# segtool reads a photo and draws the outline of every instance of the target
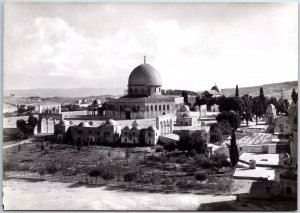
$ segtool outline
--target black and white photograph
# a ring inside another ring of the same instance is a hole
[[[298,1],[277,2],[80,2],[38,2],[4,1],[3,6],[3,130],[2,157],[3,169],[2,192],[2,210],[50,210],[157,211],[297,211],[298,110]]]

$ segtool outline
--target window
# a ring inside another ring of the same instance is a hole
[[[125,138],[125,143],[127,143],[127,138]]]
[[[161,105],[159,105],[159,111],[161,111]]]
[[[163,110],[165,110],[165,105],[163,105]]]
[[[151,111],[153,111],[153,105],[150,106]]]
[[[136,140],[134,138],[133,141],[134,145],[136,142]]]
[[[127,132],[125,132],[124,135],[127,136]]]
[[[89,129],[89,134],[91,134],[91,131]]]
[[[89,138],[87,138],[87,142],[89,142]]]
[[[131,133],[134,135],[132,136],[135,136],[135,132]]]
[[[169,105],[167,105],[167,110],[171,110],[169,108]]]
[[[148,136],[151,137],[151,133],[148,133]]]
[[[110,135],[110,132],[107,132],[107,135]]]
[[[155,105],[155,111],[157,111],[157,105]]]
[[[186,122],[186,125],[188,125],[188,122]]]

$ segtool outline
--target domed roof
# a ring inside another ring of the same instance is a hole
[[[117,122],[115,120],[111,119],[110,119],[106,121],[104,125],[117,125]]]
[[[126,126],[125,125],[124,130],[130,130],[132,128],[130,126]]]
[[[190,110],[188,106],[186,105],[184,105],[180,107],[180,112],[189,112]]]
[[[60,125],[64,126],[69,125],[71,124],[69,122],[65,120],[61,120],[59,124]]]
[[[148,127],[148,130],[151,131],[156,131],[157,130],[156,127],[152,126]]]
[[[155,68],[150,65],[146,63],[144,63],[135,68],[131,73],[129,77],[128,84],[130,86],[142,86],[146,85],[151,86],[162,86],[162,82],[161,77],[159,73]]]
[[[80,127],[90,127],[90,125],[85,121],[86,122],[82,122],[77,126]]]
[[[214,90],[218,92],[219,94],[220,92],[220,91],[217,85],[214,86],[210,89],[213,90]]]

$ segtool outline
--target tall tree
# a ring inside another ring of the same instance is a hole
[[[186,91],[182,91],[182,96],[184,99],[184,103],[187,104],[188,102],[188,92]]]
[[[293,89],[291,96],[294,104],[296,104],[298,99],[298,92],[297,94],[294,88]]]
[[[238,149],[236,143],[235,127],[233,127],[232,130],[231,138],[230,151],[229,149],[230,153],[230,156],[231,164],[233,167],[238,163],[239,157]]]
[[[253,113],[256,117],[256,124],[257,126],[258,118],[259,117],[261,117],[265,112],[261,99],[259,97],[255,97],[253,98],[252,111]]]
[[[263,109],[263,113],[262,111],[263,115],[266,111],[267,107],[267,100],[264,94],[263,87],[261,87],[260,90],[259,98]]]
[[[251,115],[252,109],[252,99],[248,96],[250,95],[245,95],[243,96],[244,106],[244,117],[246,121],[248,127],[248,123]]]
[[[239,90],[238,85],[236,85],[236,89],[235,94],[236,97],[239,97]]]

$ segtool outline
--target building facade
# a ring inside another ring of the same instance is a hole
[[[162,95],[161,92],[162,81],[159,72],[155,68],[148,64],[144,60],[144,63],[135,68],[131,73],[128,80],[128,88],[126,92],[126,95],[117,99],[112,98],[108,99],[105,105],[105,115],[110,118],[117,119],[138,119],[155,118],[161,115],[172,113],[174,114],[179,107],[183,105],[183,97]]]

